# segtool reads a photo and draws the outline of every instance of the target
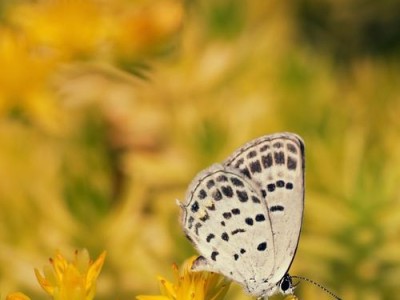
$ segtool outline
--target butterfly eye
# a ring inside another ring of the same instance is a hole
[[[282,279],[280,282],[280,289],[283,294],[292,294],[293,292],[293,288],[291,276],[288,274],[286,274]]]

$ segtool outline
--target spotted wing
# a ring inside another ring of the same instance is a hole
[[[254,295],[264,295],[270,287],[268,282],[274,266],[274,248],[270,221],[267,208],[263,203],[259,191],[253,183],[235,170],[219,165],[214,165],[199,174],[193,181],[187,192],[185,203],[181,204],[182,210],[182,222],[184,230],[189,240],[194,244],[201,256],[194,265],[193,270],[203,270],[221,273],[244,286],[248,292]]]
[[[272,227],[274,243],[274,259],[275,263],[271,280],[278,283],[288,270],[293,260],[298,244],[301,229],[304,205],[304,144],[301,138],[295,134],[287,133],[280,133],[261,137],[250,142],[239,149],[228,158],[224,163],[224,165],[235,169],[255,184],[259,189],[264,200],[267,205]]]

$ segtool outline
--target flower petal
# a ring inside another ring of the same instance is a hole
[[[13,292],[15,293],[11,293],[6,296],[6,300],[30,300],[30,298],[24,294],[19,292]]]
[[[35,274],[36,277],[40,285],[48,294],[53,295],[54,293],[54,288],[52,284],[43,276],[42,275],[39,271],[39,270],[35,268],[34,270]]]
[[[94,263],[90,266],[88,271],[87,274],[87,280],[86,289],[90,289],[94,284],[97,279],[98,276],[101,271],[103,265],[105,260],[106,254],[106,253],[104,250]]]

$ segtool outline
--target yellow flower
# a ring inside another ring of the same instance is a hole
[[[46,266],[43,271],[44,276],[35,268],[35,273],[38,280],[43,289],[56,300],[92,300],[95,294],[96,284],[96,280],[104,263],[105,255],[104,251],[95,262],[91,261],[87,250],[83,248],[83,250],[75,252],[74,260],[72,262],[68,262],[59,251],[57,251],[54,258],[50,258],[50,262],[51,266]]]
[[[169,41],[178,33],[182,26],[184,10],[181,1],[171,0],[161,0],[156,1],[148,1],[141,5],[136,4],[131,6],[124,5],[124,10],[119,12],[115,19],[114,33],[112,38],[119,53],[123,56],[132,56],[132,53],[139,55],[151,52],[155,50]]]
[[[8,294],[6,298],[6,300],[30,300],[30,298],[22,293],[18,292],[13,293],[9,294]]]
[[[77,58],[111,58],[115,54],[121,54],[135,57],[135,54],[148,51],[152,47],[169,40],[178,32],[182,25],[183,13],[183,6],[180,0],[162,0],[132,1],[132,3],[95,0],[59,0],[47,1],[26,2],[16,6],[9,14],[10,23],[21,31],[36,44],[40,45],[47,51],[54,54],[67,61]]]
[[[60,123],[60,112],[56,101],[52,92],[49,88],[50,80],[54,68],[57,63],[56,59],[50,55],[44,53],[21,34],[16,31],[0,26],[0,64],[1,68],[0,77],[0,117],[11,112],[19,111],[32,120],[37,123],[50,130],[57,129]]]
[[[53,51],[65,59],[82,56],[92,55],[97,49],[103,45],[107,38],[108,22],[104,14],[102,5],[96,0],[56,0],[54,1],[38,1],[20,4],[16,6],[10,14],[10,18],[13,24],[24,32],[28,37],[48,51]]]
[[[0,91],[1,107],[5,106],[5,99],[13,99],[14,101],[31,97],[32,94],[38,93],[45,88],[49,72],[51,70],[52,62],[51,58],[41,54],[35,50],[33,45],[28,42],[24,37],[11,30],[4,27],[0,27],[0,64],[2,68],[0,75]]]
[[[221,275],[215,273],[205,272],[192,272],[191,269],[193,263],[196,257],[191,257],[185,261],[180,271],[175,263],[172,267],[174,275],[175,283],[170,282],[162,277],[158,278],[162,295],[155,295],[151,296],[140,295],[135,298],[138,300],[190,300],[222,300],[229,288],[230,282]]]

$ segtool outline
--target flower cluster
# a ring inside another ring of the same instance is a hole
[[[90,259],[88,251],[85,249],[75,252],[73,260],[69,262],[58,250],[53,258],[49,259],[50,265],[44,267],[43,274],[37,269],[34,270],[39,283],[46,293],[50,295],[53,300],[93,300],[96,292],[96,281],[103,266],[106,255],[104,251],[94,262]],[[174,263],[172,267],[174,275],[174,282],[169,281],[160,276],[158,279],[160,283],[161,296],[147,296],[143,295],[137,296],[137,300],[185,300],[189,299],[194,300],[223,300],[230,286],[230,282],[222,276],[218,274],[207,272],[192,272],[191,267],[196,257],[191,257],[185,261],[181,269]],[[19,292],[15,292],[7,295],[6,300],[31,300],[28,296]]]
[[[58,250],[53,258],[49,258],[50,265],[44,267],[42,275],[38,269],[35,269],[35,273],[38,281],[42,288],[55,300],[93,300],[96,290],[96,281],[102,268],[106,255],[104,251],[94,262],[90,259],[88,251],[84,249],[80,251],[76,251],[73,260],[71,261],[66,260]],[[18,293],[12,293],[7,296],[7,300],[29,300],[29,297],[21,293],[17,292]]]
[[[218,274],[207,272],[192,272],[191,269],[193,263],[196,257],[192,257],[185,261],[181,269],[179,270],[177,265],[173,264],[172,268],[174,275],[174,282],[171,282],[162,277],[158,278],[160,285],[161,295],[148,296],[142,295],[136,297],[137,300],[218,300],[222,300],[226,294],[230,286],[230,282],[222,276]]]
[[[73,0],[75,1],[57,0],[53,1],[42,0],[38,1],[22,1],[9,6],[2,17],[6,20],[0,23],[0,64],[2,68],[0,75],[0,116],[18,110],[37,122],[42,122],[47,118],[57,118],[57,94],[53,91],[54,82],[59,76],[60,70],[68,66],[79,64],[107,65],[133,71],[132,66],[143,60],[165,51],[181,26],[183,11],[181,2],[176,0],[144,1],[130,3],[125,1]]]

